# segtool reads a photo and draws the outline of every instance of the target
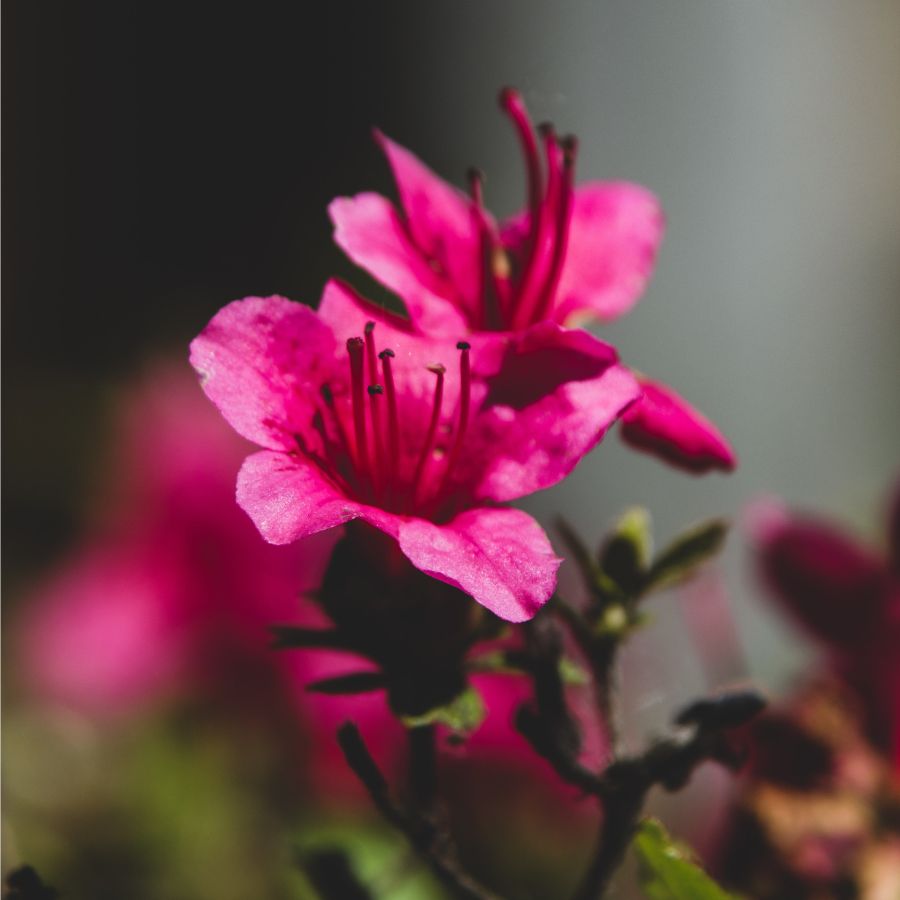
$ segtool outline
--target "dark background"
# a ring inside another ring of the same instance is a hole
[[[104,424],[103,387],[134,372],[148,354],[186,344],[224,302],[244,295],[281,293],[313,304],[328,273],[350,270],[331,243],[325,207],[334,195],[388,182],[368,133],[373,122],[399,126],[404,120],[401,15],[367,3],[257,5],[11,1],[3,6],[4,66],[4,355],[5,491],[7,562],[14,575],[51,557],[75,528]]]

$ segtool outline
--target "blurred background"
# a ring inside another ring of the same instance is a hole
[[[885,496],[898,473],[900,289],[900,6],[893,0],[763,2],[647,0],[295,4],[35,3],[15,0],[4,4],[4,416],[5,614],[13,623],[41,583],[76,549],[98,516],[121,411],[136,380],[160,359],[186,360],[186,345],[223,303],[245,295],[279,293],[314,305],[328,276],[341,275],[365,290],[372,284],[332,245],[325,207],[332,197],[372,189],[391,194],[390,176],[369,135],[375,124],[459,186],[470,164],[485,169],[487,204],[499,215],[515,212],[524,202],[524,177],[513,133],[495,104],[500,85],[520,87],[536,121],[549,120],[580,137],[579,178],[639,181],[659,195],[668,218],[667,234],[648,293],[630,316],[603,331],[629,364],[673,386],[719,425],[741,455],[735,475],[692,478],[623,448],[613,435],[562,485],[526,503],[548,527],[561,510],[594,542],[625,507],[638,503],[651,510],[660,541],[700,518],[721,514],[739,522],[747,503],[765,493],[835,516],[874,540],[881,531]],[[88,732],[77,722],[33,718],[17,665],[16,629],[6,628],[8,866],[39,856],[73,872],[71,829],[50,833],[55,785],[39,791],[38,816],[20,763],[36,744],[58,744],[83,763]],[[654,604],[655,624],[627,649],[623,691],[630,712],[627,739],[637,741],[667,720],[672,708],[709,686],[684,624],[689,596]],[[763,601],[745,562],[739,528],[722,559],[719,604],[734,621],[742,651],[718,676],[749,680],[778,695],[809,660],[809,648]],[[131,767],[158,766],[171,774],[168,807],[155,797],[155,815],[169,822],[184,784],[197,791],[199,770],[223,803],[213,772],[231,763],[178,752],[169,737],[141,743],[133,724],[128,737]],[[376,830],[365,846],[373,859],[394,839]],[[156,887],[146,896],[207,896]],[[200,797],[207,822],[227,820]],[[265,896],[296,896],[282,883]],[[239,845],[245,834],[218,835]]]

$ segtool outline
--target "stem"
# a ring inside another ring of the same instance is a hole
[[[406,836],[413,849],[439,880],[454,896],[466,900],[500,900],[497,896],[479,884],[463,871],[450,846],[446,835],[441,833],[432,821],[415,813],[408,814],[399,807],[391,797],[387,782],[369,752],[356,726],[348,721],[338,729],[338,742],[350,767],[366,788],[375,806],[387,821]],[[414,740],[425,742],[425,737],[421,735]]]
[[[409,789],[414,808],[420,815],[430,817],[434,814],[437,794],[437,763],[435,726],[427,725],[409,729]]]

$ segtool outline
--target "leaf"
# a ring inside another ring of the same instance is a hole
[[[617,584],[607,576],[572,526],[564,518],[558,518],[556,524],[562,538],[570,552],[575,563],[578,567],[587,585],[600,601],[605,602],[612,598],[618,597],[621,592]]]
[[[657,557],[647,574],[643,590],[672,585],[689,577],[697,567],[718,552],[724,541],[729,525],[721,519],[714,519],[703,523],[681,534]]]
[[[323,679],[307,684],[305,689],[309,692],[333,695],[365,693],[383,688],[385,684],[384,676],[380,673],[363,671]]]
[[[632,596],[639,591],[649,564],[652,552],[651,520],[648,512],[641,507],[632,507],[625,511],[606,540],[600,554],[600,566],[603,572],[617,584],[626,595]]]
[[[414,716],[404,716],[402,720],[407,727],[412,728],[435,724],[441,724],[457,732],[470,733],[476,729],[485,718],[486,708],[480,693],[470,685],[446,705],[434,708],[422,714]]]
[[[735,896],[723,890],[699,867],[685,848],[674,843],[660,822],[654,819],[644,819],[640,825],[633,841],[633,845],[638,858],[640,883],[648,900],[738,900]]]

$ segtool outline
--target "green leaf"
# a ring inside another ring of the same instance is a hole
[[[660,822],[654,819],[644,819],[640,825],[632,843],[638,858],[640,883],[648,900],[738,900],[735,896],[723,890],[696,864],[689,851],[682,846],[674,843]]]
[[[385,684],[384,676],[378,672],[358,672],[317,680],[306,685],[306,691],[333,695],[365,693],[383,688]]]
[[[603,572],[619,586],[625,594],[632,596],[640,590],[652,553],[651,519],[649,513],[641,507],[632,507],[625,511],[606,540],[600,554],[600,566]]]
[[[716,553],[723,544],[729,525],[721,519],[714,519],[703,523],[681,534],[657,557],[647,574],[643,589],[658,588],[678,583],[691,575],[696,568]]]
[[[446,705],[434,708],[422,714],[414,716],[404,716],[403,721],[406,726],[412,728],[435,724],[443,724],[455,732],[470,733],[476,729],[484,719],[486,714],[486,709],[483,699],[478,691],[469,686]]]

